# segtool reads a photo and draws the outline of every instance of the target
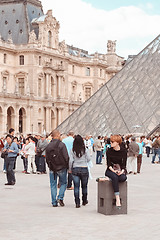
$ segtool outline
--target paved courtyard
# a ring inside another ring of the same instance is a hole
[[[95,165],[95,157],[93,157],[94,166],[92,169],[93,180],[89,180],[89,204],[78,209],[75,208],[73,196],[73,191],[67,190],[65,196],[65,207],[53,208],[51,204],[49,182],[49,175],[26,175],[21,172],[23,170],[21,158],[18,159],[18,165],[16,175],[17,182],[15,186],[3,186],[6,181],[6,177],[2,170],[2,159],[0,159],[0,240],[73,240],[77,239],[94,240],[101,240],[105,239],[112,240],[130,240],[145,239],[160,240],[160,164],[151,164],[151,160],[144,156],[141,175],[128,175],[128,215],[107,216],[97,213],[97,187],[96,178],[104,175],[105,167],[105,160],[102,165]]]

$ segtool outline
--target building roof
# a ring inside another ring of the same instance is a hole
[[[156,39],[151,42],[145,49],[136,56],[127,64],[109,81],[102,87],[83,104],[57,128],[64,133],[72,130],[74,133],[83,135],[90,134],[94,136],[103,135],[133,133],[135,124],[140,126],[139,131],[147,134],[153,130],[160,122],[160,73],[159,69],[160,59],[160,34]]]
[[[29,32],[32,31],[32,27],[31,23],[34,18],[38,18],[43,15],[43,11],[42,6],[40,1],[36,0],[0,0],[0,33],[2,40],[6,41],[11,38],[12,39],[14,44],[18,45],[19,44],[28,44]],[[37,31],[36,32],[38,35]]]

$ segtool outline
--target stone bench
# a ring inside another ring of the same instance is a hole
[[[117,209],[116,206],[116,202],[114,193],[111,180],[107,177],[103,178],[99,178],[98,185],[98,213],[100,213],[106,215],[114,215],[123,214],[127,214],[127,181],[119,183],[119,187],[121,203],[121,209]]]

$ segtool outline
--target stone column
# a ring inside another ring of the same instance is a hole
[[[62,112],[63,108],[59,107],[61,108],[58,108],[58,124],[59,126],[62,122]]]
[[[46,132],[49,133],[50,133],[51,129],[51,108],[50,107],[46,107]]]
[[[2,127],[2,131],[3,133],[7,133],[7,126],[8,128],[7,123],[7,111],[8,107],[7,104],[4,104],[3,111],[3,116],[2,125],[3,123]]]
[[[58,75],[58,82],[57,85],[58,83],[57,89],[58,87],[57,92],[57,97],[60,98],[61,96],[61,75]]]
[[[51,77],[49,73],[48,75],[48,92],[49,98],[51,95]]]
[[[14,121],[13,119],[14,122],[14,126],[15,132],[17,135],[19,132],[19,105],[16,105],[15,113],[13,117]]]
[[[27,106],[26,120],[26,132],[27,134],[31,133],[31,107],[29,106]]]
[[[45,92],[47,97],[49,93],[49,91],[48,93],[49,87],[49,75],[50,74],[46,73],[46,87]]]

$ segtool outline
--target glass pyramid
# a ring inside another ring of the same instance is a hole
[[[67,133],[72,130],[76,134],[80,134],[83,136],[91,134],[93,136],[115,134],[122,134],[133,133],[135,130],[147,135],[150,132],[160,123],[160,35],[155,39],[131,61],[119,72],[103,86],[73,113],[61,124],[58,127],[61,133]]]

